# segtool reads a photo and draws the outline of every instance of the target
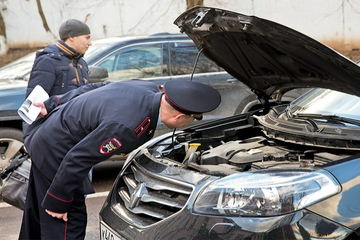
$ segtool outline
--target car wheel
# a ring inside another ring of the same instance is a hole
[[[11,162],[14,157],[19,155],[25,152],[25,150],[23,142],[23,134],[21,130],[12,128],[0,128],[0,171],[4,170]]]

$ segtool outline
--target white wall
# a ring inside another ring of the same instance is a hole
[[[0,5],[0,10],[3,16],[6,27],[7,42],[10,47],[31,47],[44,46],[54,42],[58,37],[58,29],[61,23],[70,18],[75,18],[85,21],[90,26],[93,40],[106,37],[126,35],[142,35],[160,32],[178,32],[178,28],[173,23],[177,16],[186,10],[186,0],[51,0],[41,1],[44,13],[51,33],[47,33],[44,28],[36,4],[36,0],[1,0]],[[295,29],[339,50],[349,50],[360,47],[360,33],[358,29],[360,25],[360,0],[254,0],[204,0],[204,6],[219,7],[249,15],[254,15],[274,21]]]
[[[76,18],[86,22],[89,26],[91,30],[93,39],[98,39],[106,37],[126,35],[139,35],[167,31],[178,32],[177,27],[172,23],[176,16],[186,9],[186,5],[185,1],[173,0],[165,0],[161,1],[157,0],[51,0],[41,1],[45,17],[52,34],[46,32],[37,9],[36,0],[6,0],[0,4],[0,8],[5,22],[7,39],[10,47],[25,45],[35,46],[53,43],[58,37],[58,29],[62,22],[70,18]]]
[[[205,0],[207,6],[223,5],[227,10],[232,10],[249,15],[254,15],[274,21],[282,24],[297,30],[335,48],[343,48],[350,50],[353,48],[360,48],[360,0],[221,0]]]

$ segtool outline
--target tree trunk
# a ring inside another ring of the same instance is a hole
[[[186,0],[186,4],[187,4],[186,10],[187,10],[193,7],[201,5],[199,6],[203,6],[203,0]]]
[[[1,11],[0,14],[0,35],[4,36],[6,40],[6,32],[5,25],[2,15]]]

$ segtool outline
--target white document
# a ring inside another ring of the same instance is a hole
[[[30,94],[18,110],[18,113],[20,116],[26,123],[31,124],[36,119],[40,112],[41,108],[42,107],[37,107],[32,104],[35,102],[43,102],[49,98],[49,96],[45,90],[39,85],[37,85]]]

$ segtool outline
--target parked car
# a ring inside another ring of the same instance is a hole
[[[355,63],[315,40],[283,25],[253,16],[248,16],[226,10],[204,7],[196,7],[181,14],[174,23],[193,40],[205,55],[255,92],[262,101],[266,103],[264,108],[198,125],[163,135],[151,140],[130,153],[109,194],[100,212],[100,239],[287,239],[359,239],[360,227],[360,213],[358,201],[360,197],[360,133],[360,68]],[[270,97],[298,87],[315,87],[291,103],[268,107]],[[241,102],[241,93],[237,97]]]
[[[248,88],[238,81],[234,81],[233,77],[205,56],[200,55],[196,69],[193,68],[198,54],[198,50],[192,40],[186,34],[178,34],[161,33],[153,35],[138,37],[124,37],[110,38],[93,41],[93,44],[85,54],[85,59],[90,66],[104,67],[108,70],[109,80],[114,81],[136,78],[152,81],[161,86],[168,80],[179,79],[198,81],[212,86],[219,90],[223,97],[223,102],[218,110],[206,115],[204,121],[231,115],[235,112],[246,111],[253,108],[258,108],[260,104],[255,95]],[[13,157],[24,151],[22,140],[22,125],[17,110],[24,100],[27,83],[35,56],[35,51],[0,69],[0,171],[7,166]],[[288,102],[299,96],[299,92],[293,93],[281,99]],[[160,135],[169,131],[162,123],[157,129],[156,134]],[[239,93],[243,96],[243,101],[233,102],[232,99],[237,98]],[[125,158],[120,156],[120,160]]]

